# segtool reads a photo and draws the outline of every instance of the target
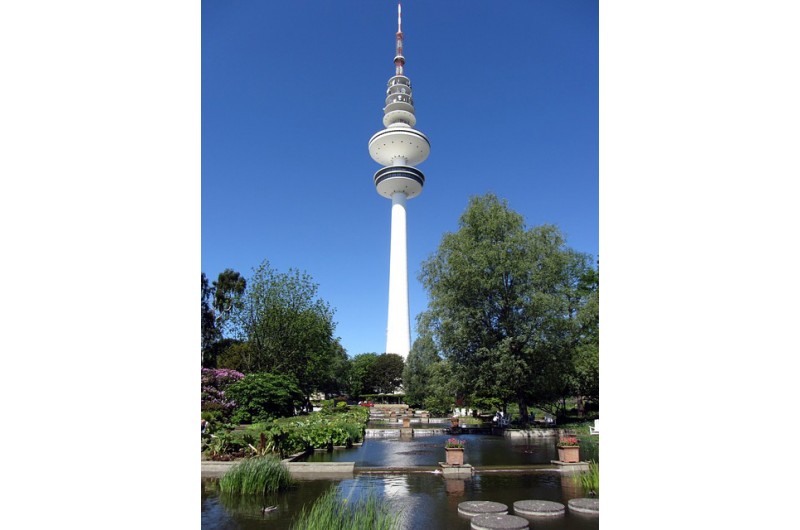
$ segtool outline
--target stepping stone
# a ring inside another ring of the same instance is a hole
[[[599,515],[599,499],[595,498],[576,498],[568,501],[568,506],[571,511]]]
[[[513,515],[493,514],[484,514],[473,517],[471,521],[471,529],[476,530],[521,530],[530,528],[528,520],[518,516]]]
[[[465,501],[458,504],[458,513],[470,517],[487,514],[494,514],[499,515],[508,513],[508,506],[501,503],[489,501]]]
[[[560,516],[565,514],[566,508],[564,504],[556,502],[541,500],[522,500],[513,503],[514,514],[526,516]]]

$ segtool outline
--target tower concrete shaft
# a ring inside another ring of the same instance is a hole
[[[406,193],[398,192],[392,195],[390,263],[388,309],[386,348],[386,353],[396,353],[406,357],[410,349],[410,319],[408,293],[407,249],[406,226]]]
[[[383,123],[385,128],[372,136],[368,145],[371,158],[383,166],[373,177],[377,192],[382,196],[392,200],[389,294],[386,353],[394,353],[406,357],[410,350],[410,320],[408,296],[407,247],[406,228],[406,201],[420,194],[425,182],[425,175],[414,166],[424,161],[430,153],[430,142],[424,134],[414,128],[416,121],[410,79],[404,75],[403,35],[401,24],[401,7],[398,3],[398,29],[396,34],[394,63],[395,75],[389,79],[385,102]]]

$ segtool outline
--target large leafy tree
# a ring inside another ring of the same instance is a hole
[[[403,375],[403,384],[406,402],[412,405],[422,405],[424,401],[434,390],[432,386],[432,371],[435,364],[441,362],[432,334],[425,324],[427,315],[423,313],[418,318],[418,335],[413,344],[406,360]]]
[[[562,235],[554,225],[544,225],[527,229],[522,217],[493,194],[472,198],[460,220],[458,232],[445,234],[435,254],[423,263],[420,279],[429,293],[429,315],[434,337],[446,359],[451,362],[455,391],[462,397],[472,395],[484,398],[498,398],[503,402],[518,402],[523,419],[527,419],[527,404],[549,402],[562,397],[574,387],[573,363],[576,347],[576,320],[583,300],[576,290],[587,270],[588,257],[568,248]]]
[[[592,270],[582,278],[580,287],[582,295],[585,301],[576,315],[576,342],[574,368],[574,392],[579,398],[579,405],[583,404],[584,399],[597,402],[599,398],[599,285],[597,272]]]
[[[402,382],[404,363],[403,358],[396,354],[378,354],[370,352],[356,355],[349,361],[349,394],[354,397],[359,397],[367,394],[378,393],[392,393]]]
[[[242,294],[246,286],[246,281],[239,273],[231,269],[225,269],[210,286],[207,276],[201,272],[201,339],[202,365],[206,368],[213,368],[217,366],[220,354],[232,343],[231,339],[223,337],[227,318],[231,313],[236,297]]]
[[[344,394],[348,392],[349,373],[350,365],[346,351],[337,338],[331,345],[331,354],[320,376],[320,382],[318,390],[323,393],[328,397],[336,396]]]
[[[442,416],[451,414],[455,405],[456,383],[457,380],[454,378],[452,364],[446,360],[441,360],[432,364],[429,368],[429,383],[426,394],[421,405],[435,416]]]
[[[404,366],[404,361],[402,356],[392,353],[384,353],[376,358],[370,370],[374,389],[377,393],[393,393],[402,383],[402,377]]]
[[[213,304],[216,314],[217,327],[221,330],[224,326],[226,320],[233,311],[235,300],[244,293],[246,286],[246,280],[242,277],[240,273],[231,269],[226,269],[219,274],[217,280],[213,282]]]
[[[378,354],[370,352],[356,355],[349,360],[349,386],[348,393],[353,397],[359,397],[365,394],[375,393],[375,385],[372,378],[373,374],[372,366],[375,364]]]
[[[333,320],[333,312],[328,303],[318,297],[318,286],[307,273],[292,269],[285,273],[279,272],[271,268],[267,260],[256,268],[243,293],[236,296],[232,304],[230,320],[232,331],[248,345],[244,371],[278,373],[292,376],[306,397],[323,386],[330,373],[331,360],[340,355],[340,349],[334,336],[335,324]]]

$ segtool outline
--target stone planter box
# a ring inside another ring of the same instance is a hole
[[[445,448],[446,452],[446,465],[457,465],[459,466],[464,464],[464,448]]]
[[[579,456],[579,446],[558,446],[559,461],[563,462],[572,463],[576,463],[580,461]]]

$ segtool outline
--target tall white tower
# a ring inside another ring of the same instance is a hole
[[[401,6],[398,2],[398,29],[396,35],[395,75],[389,79],[383,121],[385,128],[372,136],[368,145],[371,158],[384,167],[375,173],[374,182],[378,193],[392,201],[389,288],[386,353],[396,353],[406,358],[410,350],[410,320],[408,298],[407,248],[406,239],[406,201],[421,194],[425,179],[423,173],[414,166],[426,160],[430,151],[430,143],[426,136],[413,128],[416,122],[409,78],[404,75],[403,36],[401,28]]]

